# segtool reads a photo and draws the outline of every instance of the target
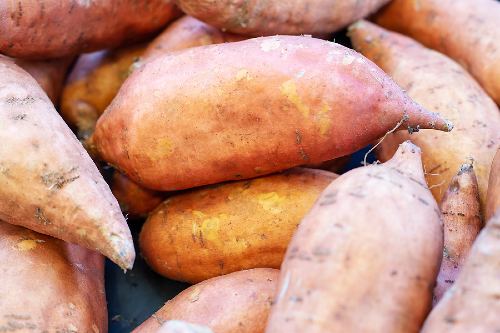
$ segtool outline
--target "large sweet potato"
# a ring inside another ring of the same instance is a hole
[[[194,190],[190,192],[170,197],[150,215],[141,232],[140,239],[141,252],[148,263],[155,271],[169,278],[194,283],[213,277],[240,270],[260,267],[279,268],[289,242],[301,219],[308,211],[324,189],[336,178],[335,174],[321,170],[303,169],[297,168],[281,174],[272,175],[251,180],[230,183]]]
[[[130,232],[116,200],[94,164],[79,142],[57,113],[47,96],[33,78],[7,58],[0,57],[0,218],[6,222],[23,226],[36,231],[99,251],[124,268],[131,268],[135,255]]]
[[[464,164],[460,169],[457,175],[451,180],[450,185],[442,200],[440,207],[443,218],[444,234],[444,245],[443,258],[434,291],[433,303],[435,304],[441,299],[443,295],[453,284],[464,262],[475,239],[482,227],[482,220],[480,211],[479,194],[476,177],[473,169],[472,164]]]
[[[443,55],[424,47],[410,38],[388,31],[371,23],[362,21],[350,27],[349,34],[355,48],[382,68],[417,102],[428,109],[439,113],[454,123],[455,127],[453,132],[446,135],[433,131],[424,130],[411,136],[412,141],[421,147],[423,152],[423,161],[427,180],[437,201],[440,202],[443,195],[456,171],[466,159],[472,157],[478,181],[482,205],[485,205],[491,161],[500,143],[500,112],[495,104],[468,73],[454,61]],[[388,160],[394,153],[400,143],[410,138],[409,133],[397,132],[386,137],[379,146],[378,156],[381,161]]]
[[[500,30],[498,26],[500,18],[500,2],[493,0],[395,0],[382,10],[375,20],[379,24],[388,28],[411,36],[427,46],[446,54],[460,63],[474,76],[493,99],[500,105]]]
[[[419,148],[409,142],[404,142],[392,159],[381,165],[373,165],[352,170],[336,179],[322,194],[312,209],[301,222],[289,246],[281,269],[276,301],[272,308],[266,332],[308,333],[331,332],[408,333],[418,332],[431,306],[432,292],[442,255],[443,243],[442,225],[437,204],[425,183]]]
[[[474,243],[458,277],[454,284],[445,294],[426,320],[422,333],[465,333],[500,332],[500,326],[500,217],[500,210],[497,210],[496,214],[488,221]]]
[[[329,33],[339,30],[353,22],[374,12],[390,0],[370,0],[366,1],[352,0],[337,1],[333,0],[290,0],[286,1],[278,0],[217,0],[176,0],[179,7],[186,13],[223,30],[241,34],[259,37],[264,35],[287,34],[318,34]]]
[[[2,265],[0,277],[0,332],[107,332],[107,313],[104,286],[104,259],[100,254],[29,230],[0,221],[0,261]]]
[[[154,333],[166,320],[181,320],[206,326],[218,333],[263,333],[269,312],[276,290],[279,271],[274,269],[264,268],[258,268],[233,273],[213,278],[192,286],[185,290],[169,301],[151,317],[133,331],[135,333]]]
[[[65,1],[53,0],[25,0],[21,1],[0,1],[0,53],[14,57],[25,58],[55,58],[117,46],[125,41],[141,38],[157,31],[169,21],[178,15],[178,11],[170,0],[150,0],[146,1],[128,0],[102,0],[98,1],[80,0]]]
[[[489,184],[487,196],[486,214],[486,220],[492,217],[494,212],[500,209],[500,147],[496,153],[491,166],[491,171],[489,180]]]
[[[129,77],[113,102],[99,120],[91,141],[104,159],[124,172],[139,184],[158,190],[177,190],[229,180],[251,178],[308,163],[316,163],[352,153],[401,123],[405,127],[435,128],[448,131],[451,125],[435,114],[431,114],[412,101],[384,72],[359,54],[340,45],[309,37],[277,36],[194,48],[155,58],[138,69]]]

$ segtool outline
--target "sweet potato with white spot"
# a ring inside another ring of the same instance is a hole
[[[321,193],[338,175],[320,170],[296,168],[281,174],[272,175],[246,181],[241,181],[202,188],[170,197],[150,215],[143,227],[139,239],[142,255],[156,272],[171,279],[195,283],[217,276],[240,270],[260,267],[279,268],[289,242],[300,221],[309,210]]]
[[[500,2],[493,0],[393,0],[375,17],[375,22],[389,29],[403,33],[412,37],[429,47],[437,50],[453,58],[469,71],[496,102],[500,105],[500,30],[498,26],[500,18]]]
[[[218,333],[263,333],[276,290],[279,271],[275,269],[263,268],[258,268],[249,270],[240,271],[206,280],[188,288],[169,301],[151,317],[133,331],[135,333],[151,333],[156,332],[158,328],[168,320],[181,320],[206,326]]]
[[[101,252],[123,268],[131,268],[134,260],[135,254],[130,232],[116,200],[95,165],[82,146],[55,110],[47,96],[33,78],[7,58],[0,57],[0,219],[6,222],[18,225]]]
[[[500,332],[500,326],[500,217],[500,209],[495,214],[487,223],[475,241],[456,281],[429,315],[421,332],[426,333],[443,333]]]
[[[104,285],[104,259],[100,254],[66,242],[0,221],[0,260],[2,264],[0,290],[0,332],[107,332],[107,312]]]
[[[496,153],[491,165],[491,169],[487,196],[486,213],[486,219],[490,219],[496,210],[500,209],[500,147]]]
[[[380,144],[376,155],[382,161],[386,161],[392,156],[401,142],[411,138],[423,150],[423,161],[427,180],[437,201],[440,202],[456,171],[466,159],[473,158],[483,209],[486,199],[491,161],[500,143],[500,113],[498,108],[472,77],[460,66],[448,57],[426,48],[412,39],[386,30],[368,22],[363,21],[349,27],[349,34],[355,48],[382,68],[417,102],[429,110],[437,112],[454,123],[455,129],[445,135],[435,131],[423,130],[412,135],[401,131],[387,136]]]
[[[435,128],[441,130],[451,130],[451,125],[440,117],[425,110],[411,100],[390,78],[371,62],[355,52],[337,44],[308,37],[277,36],[257,38],[239,42],[199,47],[156,58],[137,69],[127,80],[112,103],[98,121],[91,143],[105,160],[118,168],[139,184],[155,190],[177,190],[229,180],[251,178],[308,163],[316,163],[353,153],[399,124],[403,127]]]
[[[425,182],[419,148],[409,142],[404,142],[392,159],[383,164],[373,165],[352,170],[340,176],[324,191],[311,210],[301,222],[289,245],[281,270],[276,300],[272,308],[266,332],[308,333],[331,332],[408,333],[418,332],[431,306],[432,292],[442,255],[443,243],[442,226],[438,207]]]
[[[442,297],[445,292],[451,287],[459,273],[462,266],[476,237],[482,228],[482,221],[480,209],[478,185],[472,164],[464,164],[460,169],[457,175],[452,178],[450,185],[442,200],[440,207],[443,219],[444,235],[444,243],[443,258],[434,291],[433,303],[436,304]]]
[[[212,333],[213,331],[207,327],[193,324],[184,321],[178,320],[169,320],[162,325],[156,332],[159,333]]]

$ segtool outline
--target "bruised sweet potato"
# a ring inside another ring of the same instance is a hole
[[[450,185],[442,200],[440,207],[443,219],[444,235],[444,245],[443,258],[434,291],[433,303],[435,304],[441,299],[443,295],[453,284],[461,268],[476,237],[480,231],[482,226],[482,221],[480,209],[478,185],[472,164],[464,164],[460,169],[457,175],[451,180]]]
[[[491,166],[491,171],[489,181],[488,191],[487,196],[486,214],[486,219],[490,218],[496,210],[500,209],[500,147],[496,153]]]
[[[419,148],[409,142],[404,142],[392,159],[383,164],[354,169],[337,178],[322,194],[312,209],[301,222],[289,245],[281,270],[276,300],[271,311],[266,332],[309,332],[334,332],[407,333],[418,332],[431,306],[432,290],[439,268],[443,249],[442,228],[438,207],[425,182]]]
[[[225,31],[258,37],[279,34],[289,35],[298,34],[319,34],[330,33],[341,29],[353,22],[374,12],[390,0],[370,0],[366,1],[352,0],[335,1],[329,0],[291,0],[287,1],[273,0],[241,0],[237,1],[231,0],[176,0],[178,6],[186,13]]]
[[[0,332],[107,332],[107,313],[104,286],[104,260],[100,254],[66,242],[0,221],[0,260],[2,264],[0,290]]]
[[[491,161],[500,143],[500,112],[495,104],[468,73],[454,61],[441,54],[426,48],[409,38],[386,30],[371,23],[362,21],[350,27],[349,34],[355,48],[382,68],[417,102],[428,109],[437,112],[451,121],[455,126],[454,132],[444,135],[435,131],[423,130],[410,136],[408,133],[398,132],[387,136],[381,143],[377,155],[381,161],[386,161],[392,156],[401,142],[410,139],[422,148],[426,179],[439,203],[456,171],[466,159],[473,158],[481,199],[481,205],[485,205]]]
[[[395,0],[382,10],[375,20],[379,24],[388,28],[411,36],[427,46],[446,54],[461,64],[472,74],[495,101],[500,105],[500,30],[498,26],[500,18],[500,2],[493,0]]]
[[[204,326],[197,325],[178,320],[169,320],[162,325],[156,332],[159,333],[213,333],[208,327]]]
[[[486,224],[474,243],[457,279],[454,284],[445,294],[426,320],[422,333],[444,333],[498,332],[500,328],[500,276],[500,209],[495,214]]]
[[[309,37],[277,36],[257,38],[239,42],[199,47],[156,58],[137,69],[127,80],[112,103],[98,121],[91,143],[105,160],[118,168],[139,184],[157,190],[177,190],[229,180],[251,178],[308,163],[317,163],[352,153],[396,126],[430,128],[450,130],[451,125],[436,114],[431,114],[412,101],[390,78],[371,62],[355,52],[337,44]]]
[[[240,271],[207,280],[188,288],[169,301],[151,317],[133,331],[135,333],[144,333],[155,332],[165,321],[174,319],[187,321],[193,323],[207,326],[217,333],[263,333],[265,325],[277,286],[278,270],[266,268],[257,268],[249,270]]]
[[[0,55],[0,219],[6,222],[18,225],[99,251],[124,268],[131,268],[135,254],[130,232],[116,200],[94,164],[80,143],[55,110],[47,96],[32,77],[8,59]]]
[[[169,21],[178,16],[178,11],[170,0],[150,0],[146,1],[126,0],[102,0],[98,1],[78,0],[67,1],[49,0],[42,1],[34,0],[22,1],[0,1],[0,53],[13,57],[39,59],[56,58],[118,46],[126,41],[139,39],[149,35],[160,29]]]
[[[240,181],[198,189],[182,194],[170,197],[150,215],[140,234],[140,245],[142,254],[150,266],[158,273],[169,278],[194,283],[213,277],[240,270],[260,267],[279,268],[289,242],[300,221],[310,208],[323,190],[336,178],[335,174],[320,170],[296,168],[283,173],[246,181]]]

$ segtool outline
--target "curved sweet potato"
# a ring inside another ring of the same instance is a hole
[[[461,64],[472,74],[495,101],[500,105],[500,30],[498,26],[500,15],[500,2],[492,0],[395,0],[385,7],[375,19],[376,23],[388,28],[411,36],[427,46],[446,54]]]
[[[459,273],[462,266],[476,237],[482,228],[482,222],[480,209],[478,185],[472,164],[464,164],[460,169],[457,175],[451,180],[450,185],[442,200],[440,207],[443,218],[444,234],[444,244],[443,259],[434,292],[433,304],[437,304],[445,292],[451,287]]]
[[[156,190],[177,190],[229,180],[251,178],[308,163],[316,163],[349,154],[364,146],[399,124],[409,127],[435,128],[450,131],[450,124],[435,114],[431,114],[409,99],[397,85],[376,66],[357,53],[337,44],[307,37],[278,36],[251,39],[239,42],[199,47],[156,58],[136,70],[125,83],[113,102],[99,120],[91,142],[105,160],[118,168],[139,184]]]
[[[500,147],[496,153],[491,166],[491,171],[489,181],[488,191],[487,195],[486,214],[486,220],[492,217],[495,211],[500,210]]]
[[[340,176],[324,191],[312,209],[301,222],[288,248],[281,270],[278,291],[268,322],[266,333],[281,332],[293,333],[338,332],[405,333],[418,332],[431,306],[432,291],[442,257],[443,241],[442,226],[438,207],[425,183],[420,156],[420,149],[409,142],[404,142],[392,159],[383,164],[354,169]]]
[[[0,332],[107,332],[107,313],[104,286],[104,260],[100,254],[29,230],[0,221],[0,260],[2,264],[0,290]]]
[[[444,332],[455,333],[486,332],[495,332],[500,330],[500,282],[500,210],[497,210],[494,216],[488,221],[474,243],[458,277],[454,284],[445,294],[426,320],[422,333],[440,333]]]
[[[139,241],[142,255],[153,269],[160,274],[169,278],[194,283],[213,277],[241,270],[260,267],[279,268],[288,244],[302,217],[306,214],[320,194],[338,175],[329,172],[318,170],[296,168],[283,173],[246,181],[234,182],[201,189],[170,197],[152,213],[142,228]]]
[[[370,0],[366,1],[352,0],[335,1],[329,0],[291,0],[287,1],[273,0],[217,0],[177,0],[178,6],[186,13],[225,31],[258,37],[279,34],[289,35],[306,34],[319,34],[330,33],[341,29],[353,22],[374,12],[390,0]]]
[[[218,333],[263,333],[269,312],[276,290],[279,271],[274,269],[264,268],[258,268],[233,273],[213,278],[192,286],[188,288],[169,301],[157,312],[133,331],[135,333],[154,333],[166,320],[181,320],[206,326]]]
[[[0,53],[14,57],[37,59],[57,58],[80,53],[115,47],[126,41],[135,40],[149,35],[160,29],[169,21],[178,15],[178,11],[170,0],[151,0],[147,1],[125,0],[103,0],[99,1],[77,0],[68,1],[48,0],[42,1],[32,0],[22,1],[0,1]]]
[[[94,164],[77,139],[57,113],[47,96],[33,78],[7,58],[0,56],[0,143],[0,219],[6,222],[18,225],[99,251],[124,268],[131,268],[135,254],[130,232],[116,200]]]
[[[368,22],[360,22],[350,27],[349,34],[355,48],[382,68],[417,102],[428,109],[437,112],[453,122],[455,128],[453,132],[446,135],[433,131],[423,130],[410,136],[408,133],[398,132],[387,136],[380,145],[377,154],[381,161],[389,160],[400,143],[410,138],[423,150],[423,160],[427,180],[437,201],[440,202],[455,172],[466,159],[473,157],[483,209],[486,199],[491,161],[500,143],[500,112],[495,104],[468,73],[451,59],[427,48],[409,38],[386,30]]]

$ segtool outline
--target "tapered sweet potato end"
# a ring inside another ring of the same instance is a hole
[[[399,145],[397,150],[391,159],[384,163],[384,164],[397,170],[409,177],[419,182],[423,186],[427,186],[425,182],[424,172],[423,172],[421,155],[422,153],[420,148],[409,140],[407,140]]]

